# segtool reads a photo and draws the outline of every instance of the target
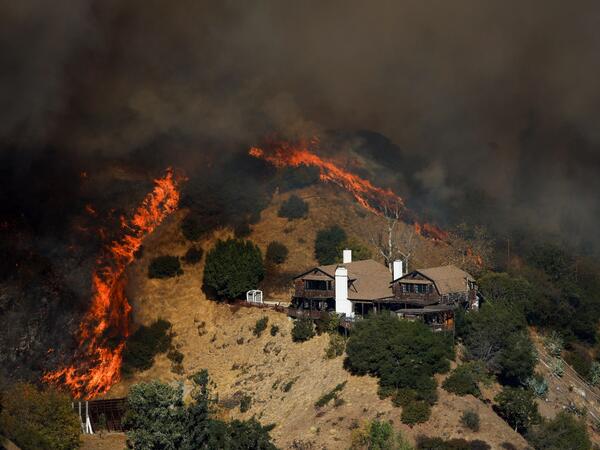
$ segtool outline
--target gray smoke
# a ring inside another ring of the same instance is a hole
[[[0,140],[29,148],[51,144],[71,152],[120,156],[150,145],[162,136],[182,136],[192,159],[205,151],[204,142],[217,142],[222,149],[252,143],[274,130],[292,136],[330,129],[372,129],[389,137],[402,149],[403,157],[422,157],[428,164],[413,175],[441,211],[473,186],[499,201],[512,215],[534,220],[553,230],[573,230],[590,233],[598,217],[600,118],[598,95],[600,36],[600,3],[591,1],[528,0],[386,1],[367,2],[356,0],[287,2],[191,1],[43,1],[24,0],[1,5]],[[391,174],[373,174],[389,181]]]

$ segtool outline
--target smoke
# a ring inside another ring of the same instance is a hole
[[[591,233],[600,209],[597,197],[600,141],[598,92],[600,36],[598,26],[600,3],[589,1],[530,0],[390,1],[365,2],[356,0],[285,2],[267,0],[259,2],[145,1],[70,1],[46,2],[26,0],[0,6],[1,29],[0,139],[30,158],[49,145],[87,158],[118,157],[154,158],[158,141],[167,164],[171,153],[180,161],[204,162],[205,153],[219,154],[252,144],[273,130],[291,136],[331,130],[375,130],[398,145],[384,147],[393,154],[365,163],[375,177],[402,190],[409,185],[439,218],[458,213],[455,205],[465,202],[473,189],[503,206],[501,221],[532,220],[552,231]],[[401,161],[391,174],[382,161]],[[361,143],[341,149],[361,155]]]

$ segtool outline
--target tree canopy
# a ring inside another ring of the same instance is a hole
[[[263,426],[256,420],[224,422],[214,417],[213,406],[216,400],[211,393],[211,384],[207,371],[201,371],[192,376],[194,386],[191,393],[192,401],[187,407],[183,401],[182,385],[172,386],[156,381],[141,383],[132,387],[128,397],[129,408],[123,423],[128,427],[127,435],[134,448],[148,450],[171,449],[189,450],[218,448],[225,450],[276,450],[269,433],[273,426]]]
[[[264,266],[260,249],[250,241],[234,239],[229,239],[225,241],[219,239],[216,244],[207,254],[204,272],[204,282],[207,287],[215,291],[218,297],[232,298],[238,298],[245,294],[248,290],[257,288],[258,284],[264,277]]]

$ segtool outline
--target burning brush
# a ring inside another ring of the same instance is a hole
[[[92,276],[93,294],[91,304],[80,325],[78,332],[78,340],[79,346],[72,365],[44,375],[43,380],[48,383],[67,387],[74,397],[93,397],[106,392],[120,379],[120,371],[125,339],[129,333],[131,308],[125,295],[125,270],[133,260],[143,241],[163,220],[177,209],[180,197],[177,181],[169,168],[164,177],[155,180],[155,187],[145,198],[129,220],[122,219],[123,236],[106,247],[103,255],[98,258],[96,269]]]

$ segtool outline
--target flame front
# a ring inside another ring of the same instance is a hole
[[[89,308],[80,324],[78,335],[79,346],[72,365],[44,375],[43,381],[53,384],[66,386],[75,397],[87,396],[92,397],[105,393],[120,379],[120,371],[125,340],[129,333],[131,307],[125,295],[125,270],[132,261],[144,238],[149,234],[169,215],[177,209],[180,196],[172,171],[168,169],[165,176],[155,180],[155,186],[136,210],[134,216],[129,220],[122,219],[124,234],[120,240],[111,243],[97,262],[96,269],[92,276],[93,297]]]
[[[435,225],[427,223],[420,224],[415,218],[415,214],[405,206],[404,200],[390,189],[385,189],[375,186],[368,180],[341,168],[332,161],[319,157],[312,148],[318,146],[318,140],[314,138],[308,142],[291,143],[287,142],[269,142],[267,148],[253,147],[249,150],[249,154],[254,157],[265,160],[277,167],[298,167],[302,165],[317,167],[320,173],[320,180],[330,182],[339,186],[351,193],[356,200],[366,209],[378,215],[396,214],[408,223],[413,223],[416,233],[438,241],[445,241],[448,237],[447,233]]]

